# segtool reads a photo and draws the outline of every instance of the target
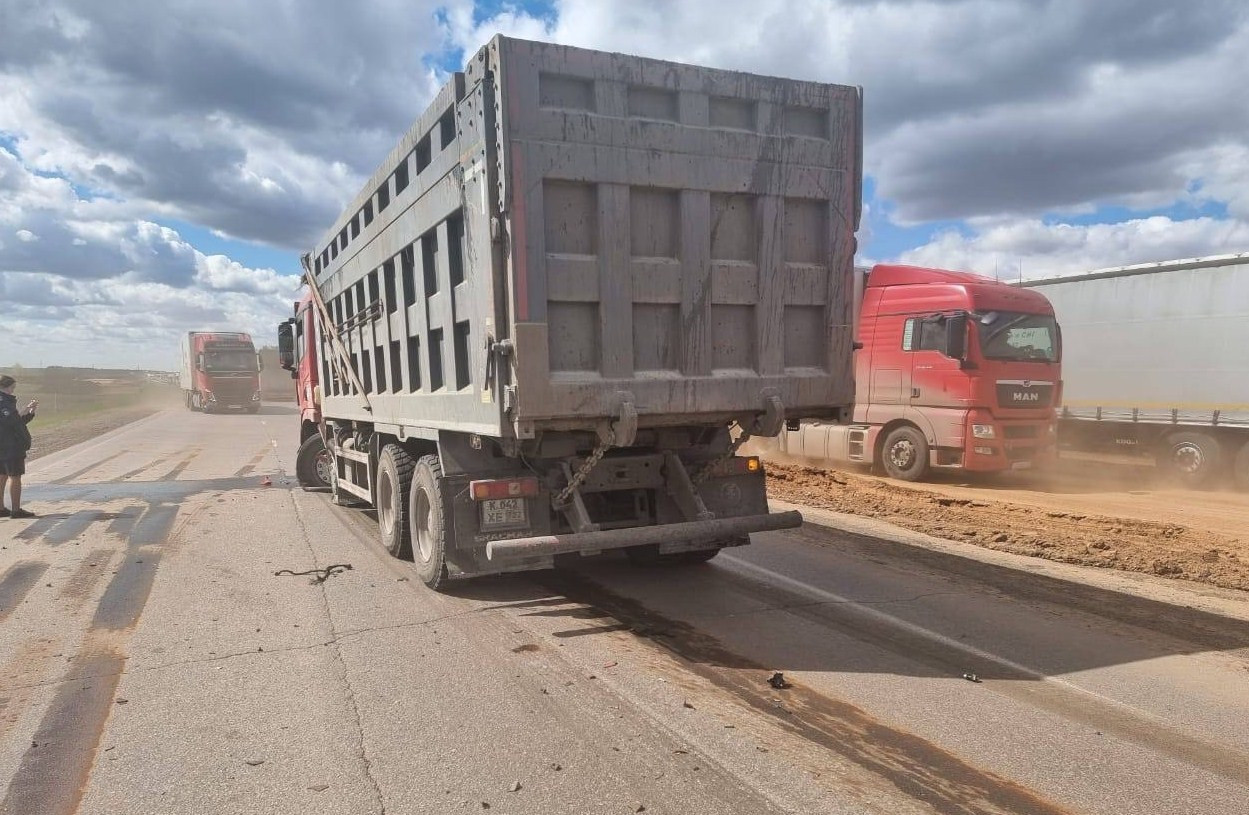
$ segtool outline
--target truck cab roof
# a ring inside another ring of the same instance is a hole
[[[943,287],[945,297],[964,299],[963,307],[975,311],[1000,310],[1044,314],[1052,314],[1053,310],[1047,298],[1027,289],[1022,289],[1007,283],[975,273],[897,264],[878,264],[869,271],[866,282],[866,288],[893,288],[919,286]],[[929,289],[923,292],[924,300],[936,293]]]

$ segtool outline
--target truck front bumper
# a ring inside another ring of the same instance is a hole
[[[494,562],[581,552],[594,552],[650,544],[711,542],[759,532],[795,528],[802,524],[802,515],[797,511],[784,512],[600,531],[538,536],[490,542],[487,546],[487,558]]]

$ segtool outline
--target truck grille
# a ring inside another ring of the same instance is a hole
[[[1025,381],[1011,381],[1003,380],[997,382],[997,395],[999,407],[1007,409],[1031,409],[1051,406],[1053,398],[1054,386],[1053,382]]]

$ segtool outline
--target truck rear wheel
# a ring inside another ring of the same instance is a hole
[[[881,449],[881,463],[888,476],[895,479],[912,482],[920,480],[927,474],[929,463],[929,448],[926,438],[918,429],[912,426],[903,426],[894,429],[887,434]]]
[[[1175,478],[1186,486],[1195,487],[1206,485],[1212,480],[1220,468],[1222,460],[1222,449],[1217,439],[1204,433],[1187,431],[1172,434],[1166,438],[1161,452],[1160,463]]]
[[[383,448],[379,460],[375,502],[383,544],[392,555],[401,559],[411,559],[411,530],[408,516],[413,467],[412,459],[404,449],[393,443]]]
[[[302,443],[297,453],[296,464],[296,475],[301,486],[314,489],[331,487],[333,460],[332,455],[326,448],[320,434],[313,434]]]
[[[446,583],[448,576],[446,566],[446,525],[443,512],[442,475],[440,460],[436,455],[426,455],[417,461],[412,480],[410,511],[412,554],[418,576],[429,587],[436,590]]]

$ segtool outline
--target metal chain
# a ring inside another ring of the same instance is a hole
[[[595,448],[591,454],[576,471],[569,483],[556,497],[553,503],[557,507],[562,507],[585,480],[613,445],[615,437],[613,431],[605,441]]]
[[[727,451],[703,467],[692,479],[692,483],[696,486],[700,485],[725,463],[736,455],[738,449],[753,436],[747,431],[743,430],[741,434],[736,440],[732,441]]]

